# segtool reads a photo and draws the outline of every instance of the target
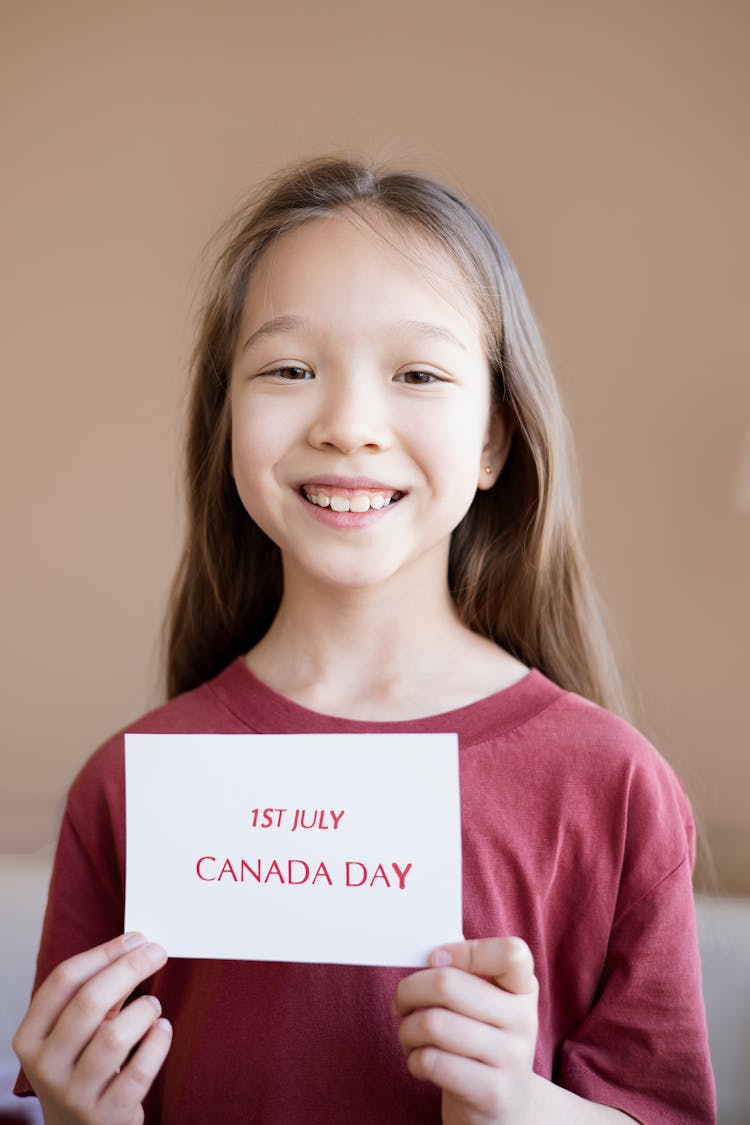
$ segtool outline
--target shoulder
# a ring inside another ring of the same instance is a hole
[[[538,698],[545,705],[538,707],[523,733],[545,747],[545,757],[556,758],[565,771],[590,772],[594,778],[618,779],[627,784],[649,783],[680,794],[685,792],[673,768],[645,735],[625,719],[573,692],[563,691],[536,671],[534,677],[544,682]]]
[[[175,734],[188,733],[244,733],[248,728],[234,713],[229,705],[236,676],[234,665],[230,665],[215,677],[189,692],[184,693],[153,709],[127,725],[108,738],[87,760],[76,776],[69,792],[68,803],[69,810],[82,802],[89,804],[96,794],[107,802],[121,804],[124,785],[124,735],[131,733]]]
[[[574,754],[584,767],[594,768],[595,772],[607,772],[626,780],[629,787],[644,787],[671,794],[680,802],[687,802],[683,785],[673,767],[645,735],[627,720],[572,692],[561,693],[550,713],[550,719],[569,755]]]
[[[623,864],[637,864],[636,857],[647,855],[666,871],[686,861],[691,867],[695,859],[695,831],[692,807],[683,782],[673,767],[647,737],[626,720],[572,692],[563,692],[539,718],[545,727],[550,746],[555,748],[560,770],[564,772],[569,787],[574,787],[582,806],[591,810],[592,821],[608,822],[610,835],[614,835],[624,849]]]
[[[665,872],[685,859],[694,862],[694,826],[690,802],[676,771],[648,739],[629,722],[573,692],[564,691],[536,670],[532,672],[524,688],[523,709],[513,715],[513,725],[504,725],[502,712],[492,737],[470,749],[466,772],[476,784],[472,788],[481,794],[490,789],[517,809],[534,810],[537,819],[548,825],[565,825],[570,837],[597,843],[615,864],[625,866],[646,855]]]

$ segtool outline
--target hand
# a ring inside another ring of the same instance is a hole
[[[441,947],[430,956],[430,967],[400,981],[394,1003],[396,1013],[404,1017],[398,1032],[410,1072],[417,1078],[434,1082],[442,1089],[442,1118],[444,1125],[523,1125],[531,1121],[535,1082],[532,1068],[536,1042],[538,985],[529,948],[521,939],[509,937],[471,940]]]
[[[61,963],[38,989],[12,1043],[43,1108],[46,1125],[141,1125],[144,1118],[142,1103],[171,1045],[171,1026],[160,1017],[161,1007],[156,997],[143,996],[122,1007],[133,990],[166,963],[166,953],[139,934],[127,934]]]

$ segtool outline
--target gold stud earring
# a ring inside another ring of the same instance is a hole
[[[487,464],[484,468],[485,473],[488,474],[492,473],[492,466]]]

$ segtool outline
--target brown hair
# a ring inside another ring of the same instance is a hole
[[[478,490],[469,511],[453,533],[449,566],[449,587],[463,622],[559,683],[615,710],[624,711],[621,688],[581,548],[567,424],[543,343],[512,259],[494,231],[462,196],[426,177],[408,172],[390,172],[339,157],[310,160],[265,182],[248,205],[222,228],[223,246],[209,279],[194,351],[187,442],[188,521],[185,547],[174,582],[166,625],[168,693],[170,697],[208,679],[260,640],[273,620],[282,596],[280,551],[245,512],[231,474],[229,383],[237,330],[249,281],[260,256],[279,235],[312,219],[342,211],[381,215],[402,231],[418,231],[440,245],[462,269],[483,318],[495,400],[515,429],[510,452],[497,484],[487,491]]]

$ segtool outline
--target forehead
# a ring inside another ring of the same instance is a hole
[[[341,212],[331,216],[317,217],[279,236],[264,252],[255,267],[247,290],[242,321],[245,329],[270,316],[301,314],[345,322],[347,318],[432,319],[477,338],[483,334],[481,316],[467,280],[446,248],[417,227],[401,227],[369,208],[365,213]]]

